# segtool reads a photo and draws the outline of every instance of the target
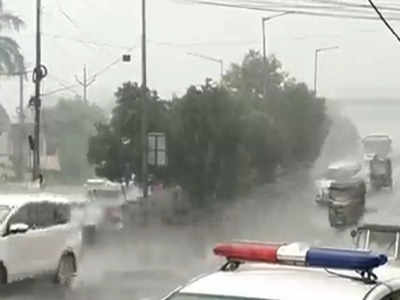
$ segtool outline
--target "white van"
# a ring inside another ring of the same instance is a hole
[[[67,199],[58,196],[45,194],[25,194],[21,195],[0,195],[0,283],[5,284],[28,278],[33,278],[45,275],[51,275],[58,284],[69,285],[77,271],[78,258],[81,252],[82,236],[80,228],[71,222],[71,208]]]

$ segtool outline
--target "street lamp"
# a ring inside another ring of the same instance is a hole
[[[222,59],[220,59],[204,55],[196,53],[192,53],[190,52],[186,54],[188,55],[198,57],[206,60],[218,63],[220,66],[220,74],[221,82],[222,82],[224,70],[224,63]]]
[[[266,25],[265,27],[266,22],[270,21],[271,20],[288,14],[292,14],[294,12],[288,11],[286,12],[285,12],[270,16],[266,17],[262,17],[262,25],[263,43],[263,54],[264,64],[266,63],[267,53],[266,53],[267,51],[266,46],[267,48],[266,42],[267,44],[266,37]]]
[[[337,49],[340,47],[336,46],[332,46],[334,47],[319,48],[315,50],[314,65],[314,92],[316,97],[317,95],[317,84],[318,66],[318,54],[321,52],[323,52]]]
[[[266,81],[267,79],[267,65],[266,67],[267,61],[267,52],[266,29],[266,25],[265,27],[266,22],[270,21],[271,20],[285,15],[293,13],[294,12],[288,11],[286,12],[285,12],[273,15],[266,17],[262,17],[262,25],[263,45],[263,63],[265,78]],[[264,97],[265,99],[266,95],[267,86],[266,88],[266,83],[265,81],[263,92]]]

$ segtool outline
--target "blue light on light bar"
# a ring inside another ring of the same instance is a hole
[[[310,248],[307,253],[306,258],[306,263],[308,266],[317,267],[337,269],[345,269],[352,270],[369,271],[386,263],[388,259],[386,255],[378,254],[368,251],[347,250],[341,249],[317,248]]]

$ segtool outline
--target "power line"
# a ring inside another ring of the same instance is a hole
[[[302,15],[316,16],[323,17],[327,17],[343,19],[368,20],[379,20],[379,18],[370,14],[356,14],[347,12],[339,12],[327,11],[329,12],[315,10],[309,9],[294,9],[284,8],[265,6],[260,6],[248,4],[236,4],[228,3],[220,1],[204,0],[184,0],[187,2],[194,4],[198,4],[231,8],[235,8],[253,10],[259,11],[278,12],[288,12],[293,14]],[[400,15],[394,15],[389,17],[389,19],[394,20],[400,21]]]
[[[129,46],[115,45],[115,44],[97,41],[86,40],[82,39],[64,36],[58,34],[54,34],[44,33],[43,35],[48,38],[66,40],[72,41],[81,44],[94,46],[99,47],[121,49],[126,50],[124,49],[129,49]]]
[[[349,8],[355,9],[359,12],[365,11],[369,12],[370,7],[368,4],[349,2],[340,1],[336,0],[303,0],[299,1],[287,0],[234,0],[228,0],[228,2],[232,2],[241,4],[245,3],[246,4],[250,3],[260,5],[269,5],[278,6],[283,5],[287,6],[289,5],[293,8],[302,8],[323,9],[346,10],[347,12]],[[400,7],[393,4],[388,5],[380,5],[378,8],[382,10],[394,12],[400,12]]]
[[[385,25],[396,38],[400,43],[400,38],[399,36],[387,21],[380,11],[379,10],[375,5],[372,0],[368,0],[370,4],[378,15],[381,20],[382,20]]]
[[[73,89],[75,88],[69,85],[64,81],[53,75],[49,75],[49,77],[55,81],[61,86],[67,90],[80,97],[81,95],[75,90]]]
[[[193,42],[189,42],[185,43],[179,42],[173,43],[175,42],[165,42],[150,40],[147,41],[158,46],[174,47],[179,48],[184,48],[198,46],[228,46],[243,45],[247,45],[258,44],[258,41],[254,40],[248,41],[215,41]]]
[[[65,19],[77,29],[80,30],[80,29],[78,25],[63,8],[59,0],[56,0],[57,8],[58,6],[58,11],[63,15]]]
[[[49,96],[62,92],[67,91],[67,90],[71,91],[72,88],[74,88],[78,87],[78,84],[74,84],[74,85],[67,86],[53,90],[49,92],[43,93],[42,96]]]
[[[74,84],[68,85],[64,83],[58,82],[62,87],[42,94],[42,96],[48,96],[62,92],[69,90],[70,91],[74,88],[80,87],[79,86],[79,84]],[[97,72],[92,75],[90,79],[87,80],[91,81],[93,78],[97,78],[105,73],[118,63],[121,62],[121,58],[119,55],[118,58],[114,60],[109,64],[102,68]],[[137,47],[135,46],[127,50],[131,51]],[[75,90],[74,93],[76,93]]]

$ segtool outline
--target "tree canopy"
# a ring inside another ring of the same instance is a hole
[[[24,24],[23,20],[17,16],[4,10],[3,1],[0,0],[0,72],[4,74],[10,74],[24,70],[24,60],[22,55],[20,51],[20,47],[16,41],[10,37],[4,35],[4,30],[10,30],[19,31]]]
[[[182,97],[175,97],[170,101],[162,101],[154,91],[147,103],[149,122],[149,131],[160,131],[167,134],[168,166],[164,168],[154,168],[150,171],[166,183],[180,184],[189,194],[194,203],[201,205],[210,199],[229,199],[239,192],[246,190],[255,184],[267,182],[274,179],[278,167],[287,168],[299,163],[311,163],[318,157],[330,124],[325,112],[325,100],[315,96],[304,83],[298,83],[282,70],[281,63],[273,56],[269,58],[264,69],[262,56],[257,51],[250,51],[240,64],[233,64],[226,73],[221,84],[215,84],[209,79],[201,86],[190,86]],[[126,83],[116,91],[116,102],[111,121],[97,126],[97,133],[90,138],[88,157],[89,161],[96,166],[97,174],[114,180],[123,177],[126,172],[133,172],[140,177],[141,171],[141,112],[143,100],[143,90],[135,83]],[[264,98],[264,86],[267,92]],[[120,142],[130,140],[128,144]]]
[[[86,154],[88,151],[88,138],[96,132],[95,125],[99,122],[105,122],[105,117],[103,111],[97,106],[93,104],[88,104],[79,99],[60,99],[56,105],[52,107],[48,107],[43,110],[42,124],[45,132],[48,145],[47,150],[49,155],[54,155],[56,151],[59,157],[62,176],[67,180],[80,182],[79,181],[93,175],[92,169],[87,160]]]

